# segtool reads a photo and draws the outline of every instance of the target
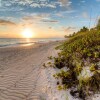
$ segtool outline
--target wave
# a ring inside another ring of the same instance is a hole
[[[13,43],[9,44],[11,43],[7,44],[1,44],[0,47],[7,47],[12,46],[25,45],[30,44],[34,44],[36,42],[27,42],[29,43],[25,42],[23,43]]]
[[[64,40],[62,38],[58,39],[60,38],[54,38],[48,39],[50,38],[46,39],[45,38],[43,39],[44,38],[40,39],[15,39],[11,38],[13,39],[7,39],[9,38],[5,39],[7,38],[0,38],[0,47],[4,47],[15,46],[24,45],[28,45],[36,43],[46,43],[52,41]]]

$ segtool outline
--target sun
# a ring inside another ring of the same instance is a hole
[[[25,38],[32,38],[33,37],[33,33],[31,29],[27,28],[22,31],[22,36]]]

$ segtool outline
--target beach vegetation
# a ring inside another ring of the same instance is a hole
[[[63,86],[59,85],[57,87],[58,90],[62,90],[63,88]]]
[[[47,67],[45,63],[43,63],[43,67],[46,68]]]
[[[60,79],[62,80],[62,84],[60,85],[58,85],[58,90],[67,89],[71,89],[70,94],[75,97],[80,98],[84,100],[90,96],[95,94],[96,93],[100,93],[100,28],[100,19],[96,27],[89,30],[87,27],[84,27],[79,31],[73,35],[69,36],[69,38],[60,45],[55,48],[61,50],[61,51],[58,55],[58,57],[53,57],[54,61],[53,65],[56,66],[54,67],[60,69],[60,72],[53,75],[56,79]],[[65,67],[67,67],[67,72],[61,69]]]
[[[51,56],[47,58],[50,60],[52,60],[54,58]]]

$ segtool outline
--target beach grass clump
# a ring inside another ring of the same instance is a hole
[[[46,68],[47,67],[45,63],[43,63],[43,67]]]
[[[60,57],[58,58],[54,58],[54,66],[60,69],[64,67],[65,65],[64,61],[65,63],[65,59]]]
[[[48,59],[51,60],[54,58],[51,56],[49,56]]]
[[[58,87],[59,90],[64,89],[68,89],[72,90],[69,92],[74,96],[81,99],[86,100],[89,96],[94,94],[96,93],[100,93],[100,30],[97,29],[99,28],[93,28],[90,30],[84,27],[78,32],[72,36],[67,40],[59,46],[57,47],[56,48],[56,49],[60,49],[61,51],[56,58],[54,56],[54,63],[55,68],[57,68],[61,70],[60,72],[53,75],[56,79],[60,79],[62,80],[62,84],[59,86]],[[62,70],[63,67],[67,67],[67,71]]]

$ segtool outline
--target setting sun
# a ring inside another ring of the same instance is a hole
[[[23,30],[22,35],[24,38],[32,38],[33,37],[33,33],[31,29],[27,28]]]

